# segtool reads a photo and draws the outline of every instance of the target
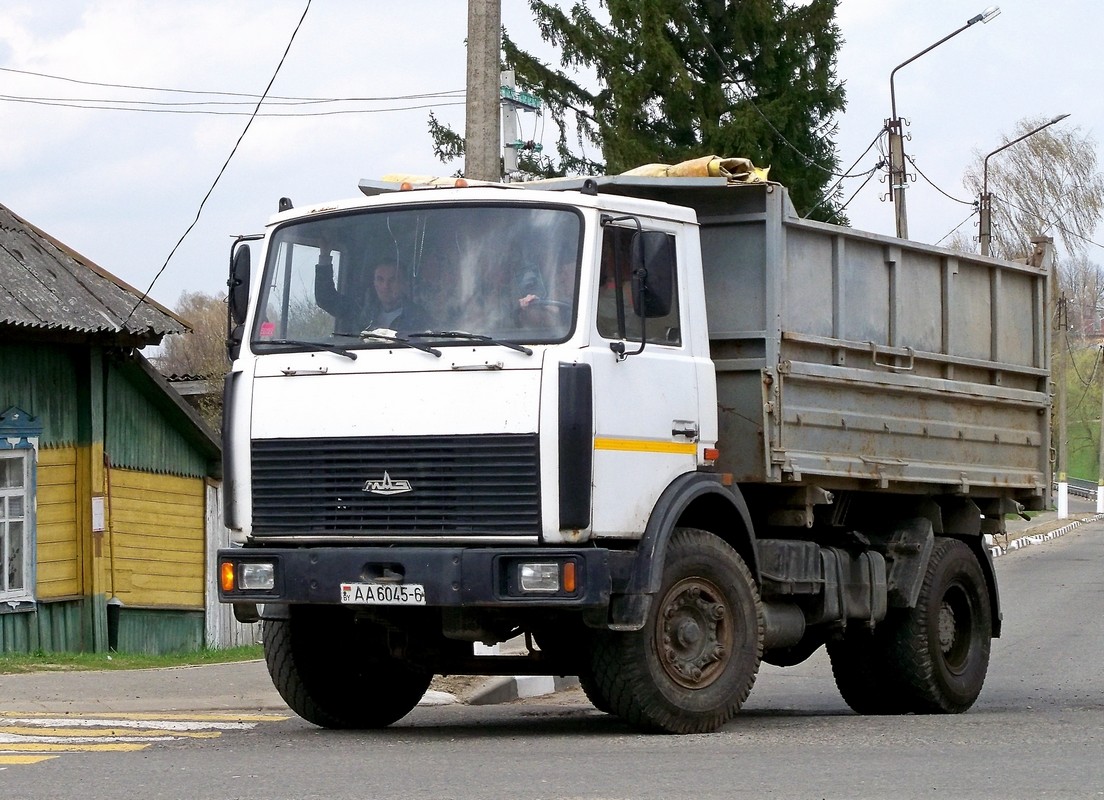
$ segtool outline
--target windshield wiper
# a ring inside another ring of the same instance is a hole
[[[441,338],[462,339],[488,343],[504,347],[521,352],[531,356],[533,352],[531,348],[512,342],[496,339],[489,336],[462,331],[453,331],[428,331],[408,334],[412,338]]]
[[[271,344],[297,346],[317,351],[318,350],[332,352],[346,357],[354,361],[358,358],[356,354],[346,349],[336,345],[312,341],[307,341],[287,339],[275,339],[271,340],[264,340],[263,344],[267,345]]]
[[[395,343],[410,347],[433,355],[436,357],[441,357],[441,351],[428,345],[417,342],[412,342],[406,337],[401,337],[388,333],[384,333],[381,329],[361,331],[357,336],[363,340],[377,340]]]

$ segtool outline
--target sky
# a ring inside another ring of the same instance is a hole
[[[256,100],[272,78],[306,6],[306,0],[49,0],[5,0],[0,6],[0,203],[144,292],[164,266],[149,296],[175,308],[183,292],[224,292],[230,244],[234,235],[260,232],[284,195],[298,205],[358,196],[358,180],[397,172],[446,175],[456,170],[435,160],[426,123],[430,112],[463,132],[467,18],[464,0],[313,0],[269,93],[282,98],[378,98],[368,102],[287,105],[270,99],[242,137]],[[1002,13],[990,22],[972,26],[898,71],[894,83],[898,114],[909,122],[905,150],[922,173],[907,191],[909,237],[937,244],[955,229],[976,237],[976,218],[961,176],[972,159],[998,148],[1022,117],[1071,114],[1063,123],[1104,142],[1104,54],[1099,35],[1104,13],[1100,0],[998,0]],[[835,137],[842,169],[851,166],[878,134],[890,112],[890,74],[893,68],[962,26],[991,0],[841,0],[837,17],[844,41],[836,66],[849,100]],[[876,177],[860,189],[860,179],[844,182],[850,220],[859,229],[892,235],[895,221],[885,184]],[[542,44],[524,0],[502,0],[502,24],[518,43],[554,61],[555,53]],[[535,114],[522,114],[524,134],[553,147],[556,127]],[[234,94],[183,94],[90,85],[108,84]],[[872,150],[851,171],[868,171],[879,158]],[[240,136],[240,143],[203,207],[199,208]],[[1089,245],[1088,258],[1104,264],[1101,246]],[[166,265],[166,259],[198,215],[198,220]],[[180,105],[216,100],[225,105]]]

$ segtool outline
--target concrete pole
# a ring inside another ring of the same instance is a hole
[[[496,181],[501,180],[499,127],[501,19],[500,0],[468,0],[467,74],[465,142],[465,177],[473,180]]]
[[[518,132],[518,115],[516,105],[511,102],[504,102],[502,106],[502,126],[503,168],[504,178],[508,183],[512,178],[513,174],[517,171],[518,149],[515,144],[519,137]],[[514,70],[501,71],[500,84],[511,90],[517,89]]]
[[[1043,261],[1049,272],[1051,304],[1051,312],[1053,316],[1053,335],[1051,353],[1051,373],[1055,386],[1055,440],[1057,483],[1057,512],[1059,520],[1069,518],[1067,461],[1068,453],[1068,438],[1066,416],[1066,373],[1065,364],[1067,333],[1061,299],[1060,283],[1057,265],[1053,258],[1053,240],[1048,237],[1033,237],[1031,241],[1038,252],[1041,247],[1044,254]]]
[[[1100,514],[1104,514],[1104,365],[1097,368],[1101,374],[1101,390],[1102,394],[1101,407],[1100,429],[1099,436],[1098,473],[1099,474],[1096,501],[1096,513]]]
[[[991,196],[986,190],[980,195],[979,206],[979,232],[980,252],[982,256],[990,256],[991,226]]]
[[[890,157],[890,183],[891,195],[894,204],[896,232],[897,238],[908,239],[908,232],[905,193],[907,186],[907,178],[903,148],[902,123],[901,119],[895,117],[888,122]]]

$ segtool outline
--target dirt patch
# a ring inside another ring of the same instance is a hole
[[[466,702],[468,698],[487,682],[494,679],[487,676],[454,675],[452,676],[435,676],[429,687],[432,690],[450,693],[462,702]]]

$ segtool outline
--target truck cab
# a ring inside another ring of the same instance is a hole
[[[225,518],[236,546],[219,552],[220,596],[243,619],[264,618],[268,671],[292,709],[327,727],[376,727],[396,721],[416,704],[435,674],[576,674],[594,704],[645,729],[684,733],[714,730],[734,715],[750,691],[761,660],[793,665],[827,644],[839,689],[861,713],[964,711],[979,694],[1000,620],[996,581],[982,535],[1001,530],[1004,513],[1044,504],[1048,420],[1045,267],[965,257],[913,243],[798,219],[778,184],[732,186],[728,180],[617,177],[519,185],[409,187],[361,182],[361,198],[297,209],[284,202],[262,237],[256,274],[244,239],[231,258],[229,344],[232,360],[224,401]],[[525,656],[482,656],[476,647],[522,636]]]

